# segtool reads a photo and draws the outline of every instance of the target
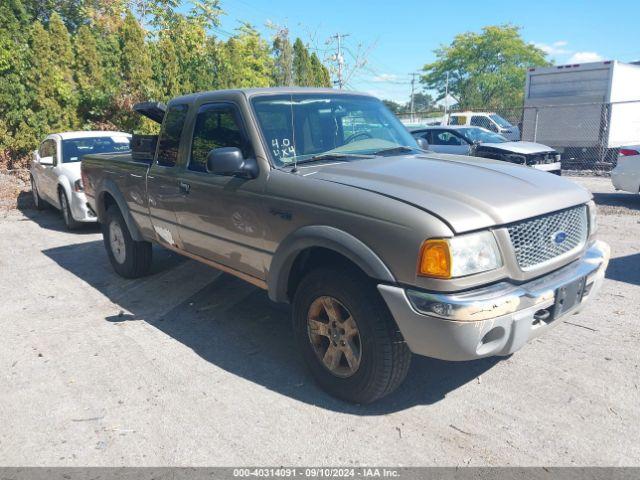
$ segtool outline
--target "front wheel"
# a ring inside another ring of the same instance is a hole
[[[116,207],[112,206],[107,209],[105,216],[105,220],[102,224],[103,239],[108,256],[114,270],[120,275],[126,278],[137,278],[146,275],[150,270],[152,258],[152,247],[150,242],[142,241],[134,241],[130,233],[126,223],[120,211]]]
[[[59,196],[60,206],[64,221],[66,226],[68,230],[75,230],[80,227],[81,223],[75,220],[72,215],[69,201],[66,194],[63,190],[59,190]]]
[[[410,364],[411,354],[385,304],[370,280],[357,269],[334,267],[315,270],[305,276],[296,291],[293,303],[293,320],[296,339],[305,360],[315,380],[333,396],[355,403],[370,403],[390,393],[400,385],[406,376]]]

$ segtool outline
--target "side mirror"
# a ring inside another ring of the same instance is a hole
[[[257,161],[253,158],[245,159],[240,149],[236,147],[222,147],[211,150],[207,156],[207,172],[219,175],[233,176],[250,179],[258,177],[258,166]]]
[[[420,149],[427,150],[429,149],[429,144],[427,140],[423,137],[418,137],[416,140],[416,142]]]
[[[43,157],[40,157],[39,159],[39,163],[44,166],[52,166],[54,163],[53,156],[47,156]]]

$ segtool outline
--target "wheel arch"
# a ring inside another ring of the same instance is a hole
[[[65,194],[68,202],[71,202],[71,185],[69,179],[63,175],[58,176],[57,186],[56,190],[58,194],[56,199],[58,202],[58,208],[63,208],[59,199],[59,195],[61,191]]]
[[[359,239],[344,231],[330,226],[305,226],[292,233],[281,243],[272,259],[268,275],[268,293],[271,300],[278,302],[287,302],[291,301],[292,284],[300,270],[300,262],[305,262],[312,253],[317,254],[328,255],[334,260],[342,259],[356,266],[365,274],[374,279],[390,283],[396,283],[394,276],[377,254]]]
[[[137,225],[131,215],[123,195],[114,182],[110,180],[106,180],[100,190],[96,195],[96,214],[100,223],[104,223],[105,215],[108,207],[115,204],[120,211],[124,219],[133,240],[138,241],[144,240]]]

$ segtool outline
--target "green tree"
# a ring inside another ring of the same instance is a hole
[[[401,112],[405,109],[404,108],[401,104],[392,100],[384,99],[383,98],[382,102],[392,113],[396,114]]]
[[[434,102],[433,98],[430,94],[422,92],[414,93],[413,99],[414,105],[414,111],[418,112],[423,111],[427,111],[434,108]],[[411,104],[411,100],[406,104],[405,109],[410,112]]]
[[[67,27],[70,31],[74,32],[78,27],[87,22],[87,18],[85,14],[85,9],[91,2],[91,0],[24,0],[25,10],[32,20],[40,21],[44,25],[48,25],[53,15],[57,15]]]
[[[88,25],[83,25],[78,30],[74,40],[75,59],[74,70],[75,79],[78,90],[78,112],[81,119],[86,122],[104,119],[106,112],[110,105],[114,85],[110,84],[103,63],[98,46],[98,42]]]
[[[312,84],[312,68],[310,56],[306,47],[300,38],[296,38],[293,47],[293,72],[295,85],[300,86],[308,86]]]
[[[119,112],[115,119],[116,124],[125,129],[132,130],[143,128],[143,118],[132,111],[133,105],[141,101],[150,100],[154,93],[153,73],[149,47],[146,40],[144,31],[131,12],[127,12],[124,21],[119,30],[120,52],[120,78],[119,93],[116,100],[115,105]]]
[[[237,29],[237,33],[226,42],[218,45],[215,62],[216,66],[215,70],[219,75],[218,88],[232,88],[265,87],[271,86],[273,79],[273,69],[274,65],[269,45],[250,24],[244,23]]]
[[[273,43],[274,65],[274,82],[276,86],[291,86],[294,84],[293,65],[293,48],[288,36],[288,30],[282,28],[275,37]]]
[[[310,56],[311,75],[312,79],[311,86],[320,87],[331,87],[331,80],[329,71],[322,63],[318,57],[315,52]]]
[[[61,18],[58,14],[54,13],[50,18],[48,31],[44,28],[40,22],[36,21],[31,31],[30,45],[29,86],[33,95],[30,109],[33,114],[29,119],[38,137],[53,131],[64,131],[78,126],[77,112],[78,98],[72,70],[73,59],[72,46],[68,31]]]
[[[520,106],[523,100],[525,79],[527,68],[549,65],[544,52],[523,40],[518,27],[510,25],[484,27],[481,33],[467,32],[456,36],[450,45],[440,47],[435,52],[437,60],[424,66],[421,81],[427,89],[435,89],[443,97],[448,74],[449,93],[459,99],[461,108],[493,108]]]
[[[0,164],[9,168],[17,168],[20,156],[25,154],[32,146],[32,141],[35,135],[30,125],[26,122],[28,109],[33,97],[27,83],[28,61],[28,43],[25,37],[24,32],[29,30],[29,20],[26,12],[20,0],[9,0],[0,4],[0,62]]]

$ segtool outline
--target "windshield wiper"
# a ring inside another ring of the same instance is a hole
[[[299,160],[295,162],[297,165],[319,161],[328,160],[335,160],[355,158],[375,158],[374,155],[365,154],[361,154],[341,153],[335,152],[337,153],[325,153],[316,155],[306,159]]]
[[[423,150],[417,147],[403,146],[401,145],[393,147],[387,148],[374,152],[374,155],[383,155],[389,153],[414,152],[412,151],[423,151]]]

